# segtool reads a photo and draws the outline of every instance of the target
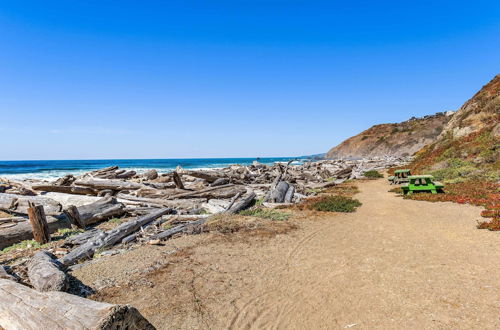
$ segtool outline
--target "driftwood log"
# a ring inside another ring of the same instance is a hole
[[[31,202],[29,202],[28,214],[30,223],[32,228],[33,236],[36,241],[41,244],[47,244],[50,240],[50,233],[47,222],[43,206],[41,205],[35,205]]]
[[[242,210],[249,207],[254,200],[256,196],[255,192],[251,189],[250,188],[246,188],[246,192],[237,200],[224,212],[226,213],[233,214],[237,213]]]
[[[93,229],[87,230],[80,234],[70,237],[66,239],[64,245],[68,245],[72,246],[76,245],[80,245],[87,242],[90,239],[97,236],[104,232],[100,229],[94,228]]]
[[[211,172],[203,171],[182,170],[181,174],[184,175],[188,175],[194,177],[203,179],[210,183],[214,183],[217,179],[226,177],[225,173],[216,171],[209,171]]]
[[[71,223],[73,225],[81,229],[85,229],[86,227],[85,223],[82,220],[79,212],[77,207],[73,205],[70,205],[63,211]]]
[[[75,181],[75,185],[88,187],[99,190],[104,190],[109,189],[114,191],[127,190],[134,190],[147,187],[146,185],[134,182],[125,181],[113,179],[106,180],[104,179],[91,179],[87,180],[79,180]]]
[[[6,279],[0,279],[0,324],[0,328],[9,329],[30,330],[49,329],[53,330],[76,329],[88,329],[109,330],[113,329],[146,330],[156,329],[134,307],[127,305],[116,305],[94,301],[62,292],[38,292],[23,285]]]
[[[178,208],[189,209],[198,207],[202,203],[206,201],[206,198],[199,198],[179,199],[175,200],[156,198],[148,198],[132,196],[133,195],[119,193],[116,197],[117,197],[119,202],[126,204],[134,204],[129,202],[135,202],[136,205],[147,205],[159,207],[163,207]]]
[[[92,257],[96,250],[111,246],[117,243],[127,236],[136,231],[141,227],[168,213],[172,212],[172,209],[168,208],[163,208],[149,214],[142,216],[130,221],[123,223],[112,230],[102,233],[97,236],[90,239],[85,243],[76,248],[58,260],[64,265],[69,266],[84,258]]]
[[[125,206],[117,201],[115,197],[104,197],[96,202],[78,207],[78,210],[81,222],[86,226],[109,218],[123,215],[125,212],[124,210]]]
[[[172,177],[175,184],[176,188],[181,189],[185,189],[181,177],[179,175],[175,170],[172,174]]]
[[[211,187],[204,189],[190,192],[182,193],[174,195],[168,197],[168,199],[179,199],[191,197],[213,198],[219,198],[217,197],[213,197],[217,195],[216,194],[212,192],[214,191],[231,187],[235,187],[234,186],[233,184],[226,184],[228,185],[224,185],[213,187]],[[231,191],[233,192],[229,192],[229,197],[235,196],[234,195],[238,192]]]
[[[173,228],[171,228],[160,233],[153,237],[154,240],[160,239],[158,240],[163,240],[167,239],[176,234],[184,231],[191,226],[198,226],[203,224],[208,220],[205,218],[194,221],[192,221],[181,224]]]
[[[17,223],[15,226],[14,226],[0,230],[0,249],[4,248],[24,240],[33,239],[33,234],[31,224],[27,221]],[[71,224],[65,215],[63,215],[56,217],[48,216],[46,217],[48,226],[49,232],[52,233],[62,228],[70,228]]]
[[[4,193],[0,193],[0,210],[12,212],[22,214],[28,214],[29,202],[31,202],[38,205],[42,205],[44,208],[45,214],[50,215],[57,215],[61,213],[62,209],[61,204],[54,200],[46,197],[40,196],[26,196],[11,194]]]
[[[54,256],[46,251],[38,251],[32,258],[28,264],[28,276],[31,284],[37,291],[65,291],[68,286],[68,278],[65,273],[61,271],[60,266]]]
[[[153,180],[158,178],[158,172],[154,169],[153,169],[146,171],[142,176],[147,180]]]
[[[268,196],[265,200],[265,202],[278,203],[283,203],[285,199],[286,194],[290,186],[287,182],[283,181],[279,181],[275,187],[270,191]]]
[[[54,192],[71,194],[84,195],[97,195],[97,191],[93,189],[88,187],[72,186],[67,186],[52,184],[37,184],[32,186],[33,189],[37,191]]]
[[[0,279],[5,279],[15,281],[17,281],[16,277],[8,273],[6,267],[2,265],[0,265]]]

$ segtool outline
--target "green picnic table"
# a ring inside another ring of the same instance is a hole
[[[430,192],[435,195],[439,190],[441,190],[445,187],[441,182],[433,181],[434,177],[431,175],[414,175],[408,177],[409,182],[401,186],[404,194],[411,194],[414,192]]]
[[[411,172],[410,169],[401,169],[399,170],[395,170],[394,175],[395,176],[391,176],[387,179],[392,183],[390,184],[396,184],[405,183],[409,182],[408,177],[411,176]]]

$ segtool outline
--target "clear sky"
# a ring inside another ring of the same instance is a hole
[[[402,121],[409,118],[457,108],[500,71],[500,1],[271,1],[188,1],[54,1],[0,1],[0,159],[61,159],[295,156],[325,152],[344,139],[378,123]]]

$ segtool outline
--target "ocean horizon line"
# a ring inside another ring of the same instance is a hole
[[[144,172],[151,169],[155,169],[160,173],[168,173],[180,166],[187,169],[210,169],[223,168],[234,164],[249,165],[256,160],[262,163],[271,165],[278,162],[283,162],[294,160],[307,159],[307,156],[299,157],[245,157],[223,158],[167,158],[163,159],[157,158],[153,159],[96,159],[74,160],[32,160],[0,161],[0,176],[9,179],[51,179],[70,174],[75,175],[79,175],[94,170],[111,166],[118,166],[123,169],[136,171],[138,173]]]

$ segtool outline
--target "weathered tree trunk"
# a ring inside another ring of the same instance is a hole
[[[295,193],[295,187],[292,185],[290,185],[285,195],[284,200],[285,203],[292,203],[293,197]]]
[[[141,227],[155,220],[155,219],[171,212],[173,210],[169,208],[164,208],[144,216],[139,217],[135,220],[132,220],[122,224],[112,230],[102,233],[76,248],[66,255],[59,259],[61,263],[67,266],[72,265],[81,259],[89,257],[92,257],[96,250],[110,246],[115,244]]]
[[[69,174],[56,180],[53,184],[59,186],[70,186],[76,179],[73,175]]]
[[[210,183],[214,182],[218,179],[226,176],[222,172],[221,173],[213,171],[208,172],[196,171],[192,171],[184,170],[181,174],[199,178],[203,179]]]
[[[334,174],[337,178],[346,178],[350,176],[353,170],[353,167],[348,167],[339,171]]]
[[[2,210],[22,214],[28,214],[29,202],[44,206],[44,210],[47,215],[55,215],[59,214],[62,210],[61,204],[54,200],[46,197],[40,196],[24,196],[4,193],[0,193],[0,210]]]
[[[35,289],[39,291],[65,291],[68,286],[68,278],[64,272],[60,270],[59,265],[54,257],[46,251],[38,251],[32,258],[28,264],[28,275],[30,282]]]
[[[80,216],[81,223],[85,226],[113,217],[122,215],[126,212],[124,210],[125,206],[121,203],[117,202],[116,198],[112,197],[105,197],[93,203],[81,206],[77,208]]]
[[[25,221],[18,223],[14,226],[8,228],[4,228],[0,230],[0,249],[4,248],[24,240],[33,239],[33,232],[29,221]],[[47,220],[49,232],[52,233],[62,228],[70,228],[71,224],[65,215],[55,217],[47,216]]]
[[[234,202],[234,203],[225,213],[235,214],[244,209],[248,207],[252,203],[256,196],[256,195],[252,189],[248,188],[247,188],[245,194],[238,200]]]
[[[126,194],[120,193],[116,196],[120,202],[127,204],[134,204],[149,205],[159,207],[164,207],[177,208],[188,209],[197,208],[202,203],[206,201],[206,198],[200,198],[180,199],[174,200],[159,198],[150,198],[138,197]]]
[[[8,273],[5,267],[6,266],[0,265],[0,279],[5,279],[15,281],[17,282],[17,279],[12,275]]]
[[[172,236],[185,230],[190,226],[197,226],[201,225],[207,221],[207,219],[206,218],[198,220],[184,223],[173,228],[164,231],[155,236],[154,239],[157,239],[164,240]]]
[[[89,179],[91,180],[78,180],[73,184],[80,186],[90,187],[94,189],[104,190],[105,189],[110,189],[114,191],[127,190],[134,190],[147,187],[147,186],[139,183],[123,181],[124,180],[117,180],[111,179],[107,180],[103,179],[95,180]]]
[[[29,220],[28,219],[24,217],[16,216],[18,217],[10,217],[0,218],[0,224],[9,223],[16,223],[21,222]]]
[[[100,229],[95,228],[88,230],[87,230],[80,234],[70,237],[65,240],[65,245],[80,245],[86,243],[90,239],[103,233],[104,232]]]
[[[179,175],[175,170],[172,174],[174,183],[175,183],[176,188],[181,189],[185,189],[182,181],[180,176]]]
[[[29,202],[28,214],[30,223],[32,227],[32,230],[34,238],[38,243],[43,244],[50,242],[50,233],[47,222],[43,207],[42,205],[34,205],[33,203]]]
[[[290,186],[287,182],[283,181],[279,181],[275,188],[270,191],[266,197],[265,201],[267,202],[276,203],[283,203],[285,199],[286,194]]]
[[[191,197],[193,196],[207,198],[221,198],[219,197],[214,197],[214,193],[208,194],[207,193],[209,192],[230,187],[234,187],[234,185],[232,184],[229,184],[220,186],[212,187],[211,187],[201,190],[189,192],[173,195],[168,197],[168,199],[177,199]],[[232,192],[228,197],[230,197],[234,196],[237,192],[236,190],[236,192]]]
[[[143,176],[146,180],[153,180],[157,178],[158,178],[158,172],[154,169],[150,170],[149,170],[144,173]]]
[[[32,186],[33,189],[38,191],[53,192],[82,195],[93,195],[93,196],[97,195],[97,193],[94,189],[86,187],[72,186],[66,186],[51,184],[37,184]]]
[[[184,221],[193,219],[198,220],[204,219],[205,221],[211,215],[205,214],[203,215],[169,215],[163,216],[159,219],[145,226],[144,228],[151,226],[158,226],[164,223],[170,223],[174,222],[178,220],[182,220]],[[122,239],[121,243],[126,244],[135,241],[141,234],[140,230],[137,232],[127,236],[123,239]],[[187,223],[179,224],[184,226]],[[157,239],[159,238],[154,238]]]
[[[72,225],[76,226],[76,227],[81,229],[85,229],[85,224],[82,220],[79,212],[77,207],[73,205],[70,205],[63,211],[70,221]]]
[[[229,184],[230,182],[229,178],[218,178],[213,182],[209,185],[213,187],[218,186]]]
[[[5,329],[28,330],[49,329],[53,330],[76,329],[86,329],[109,330],[113,329],[148,330],[155,329],[140,313],[137,309],[128,305],[116,305],[94,301],[62,292],[39,292],[10,280],[0,279],[0,327]]]

